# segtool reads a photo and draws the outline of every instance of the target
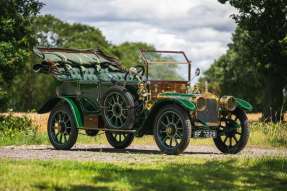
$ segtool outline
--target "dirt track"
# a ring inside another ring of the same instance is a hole
[[[198,157],[210,159],[216,158],[217,159],[223,159],[229,157],[236,157],[252,157],[275,156],[280,156],[287,157],[287,149],[272,149],[252,147],[248,147],[243,151],[239,154],[235,155],[225,155],[220,153],[215,147],[209,146],[189,146],[185,153],[179,156],[167,156],[159,152],[158,148],[154,145],[149,145],[145,146],[141,145],[134,145],[125,150],[116,150],[107,145],[78,145],[74,146],[72,150],[68,151],[63,151],[55,150],[49,145],[32,145],[28,146],[14,146],[0,147],[0,158],[21,159],[30,159],[49,160],[53,159],[66,160],[92,161],[113,162],[154,162],[169,159],[178,159],[178,157],[186,158],[193,157]]]

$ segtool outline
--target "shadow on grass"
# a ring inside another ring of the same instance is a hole
[[[90,166],[83,165],[80,169],[91,172],[92,181],[88,184],[93,186],[82,185],[67,185],[67,187],[60,187],[56,186],[51,189],[56,190],[71,190],[75,191],[80,190],[126,190],[143,191],[162,190],[166,191],[181,190],[236,190],[285,190],[287,185],[286,164],[286,160],[276,159],[246,161],[241,164],[235,159],[221,161],[217,160],[211,161],[207,161],[204,163],[185,163],[187,164],[170,163],[154,167],[154,165],[141,167],[137,166],[123,166],[112,164],[101,166],[97,165],[93,166],[89,165]],[[128,185],[127,189],[122,189],[123,187],[118,188],[117,185]],[[40,189],[39,185],[35,187]],[[76,179],[74,183],[76,184]]]
[[[98,186],[80,185],[74,185],[70,187],[53,186],[49,186],[49,185],[45,183],[40,183],[42,184],[36,184],[34,187],[38,190],[45,190],[62,191],[67,191],[65,190],[74,191],[110,191],[112,190],[108,187],[102,186]]]

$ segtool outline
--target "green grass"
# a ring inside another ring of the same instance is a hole
[[[2,159],[0,161],[0,190],[70,190],[74,191],[79,190],[119,190],[151,191],[158,190],[170,191],[177,190],[274,190],[282,190],[286,189],[287,183],[287,158],[263,158],[259,159],[243,158],[229,158],[222,160],[209,160],[207,159],[175,157],[170,161],[165,161],[154,163],[113,163],[78,162],[74,161],[25,161]]]
[[[271,123],[267,123],[253,122],[250,127],[251,127],[251,136],[249,142],[250,145],[260,145],[264,146],[283,147],[287,148],[287,123],[279,123],[275,124]]]
[[[278,123],[278,124],[254,122],[250,124],[250,136],[248,145],[256,146],[269,147],[287,147],[287,124],[282,123]],[[7,136],[0,136],[0,146],[9,145],[37,144],[49,144],[48,138],[46,133],[22,133],[21,131],[17,131]],[[77,143],[82,144],[108,144],[106,140],[105,136],[101,131],[101,134],[95,137],[89,137],[81,134],[79,135]],[[133,144],[155,144],[152,136],[145,136],[141,138],[136,138]],[[191,139],[191,145],[213,145],[212,139]],[[79,131],[83,133],[83,131]]]
[[[48,140],[47,135],[42,133],[40,135],[39,133],[33,134],[27,134],[23,132],[16,132],[9,136],[0,135],[0,146],[11,145],[20,145],[43,144],[48,144]]]

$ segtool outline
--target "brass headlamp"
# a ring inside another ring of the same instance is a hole
[[[232,96],[224,96],[220,98],[219,102],[221,107],[229,111],[233,111],[235,110],[237,106],[235,98]]]
[[[204,111],[206,109],[207,105],[207,100],[202,96],[197,96],[194,101],[196,104],[197,110],[200,111]]]

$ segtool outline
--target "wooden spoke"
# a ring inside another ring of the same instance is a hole
[[[225,145],[226,142],[228,137],[226,136],[224,140],[223,141]]]

